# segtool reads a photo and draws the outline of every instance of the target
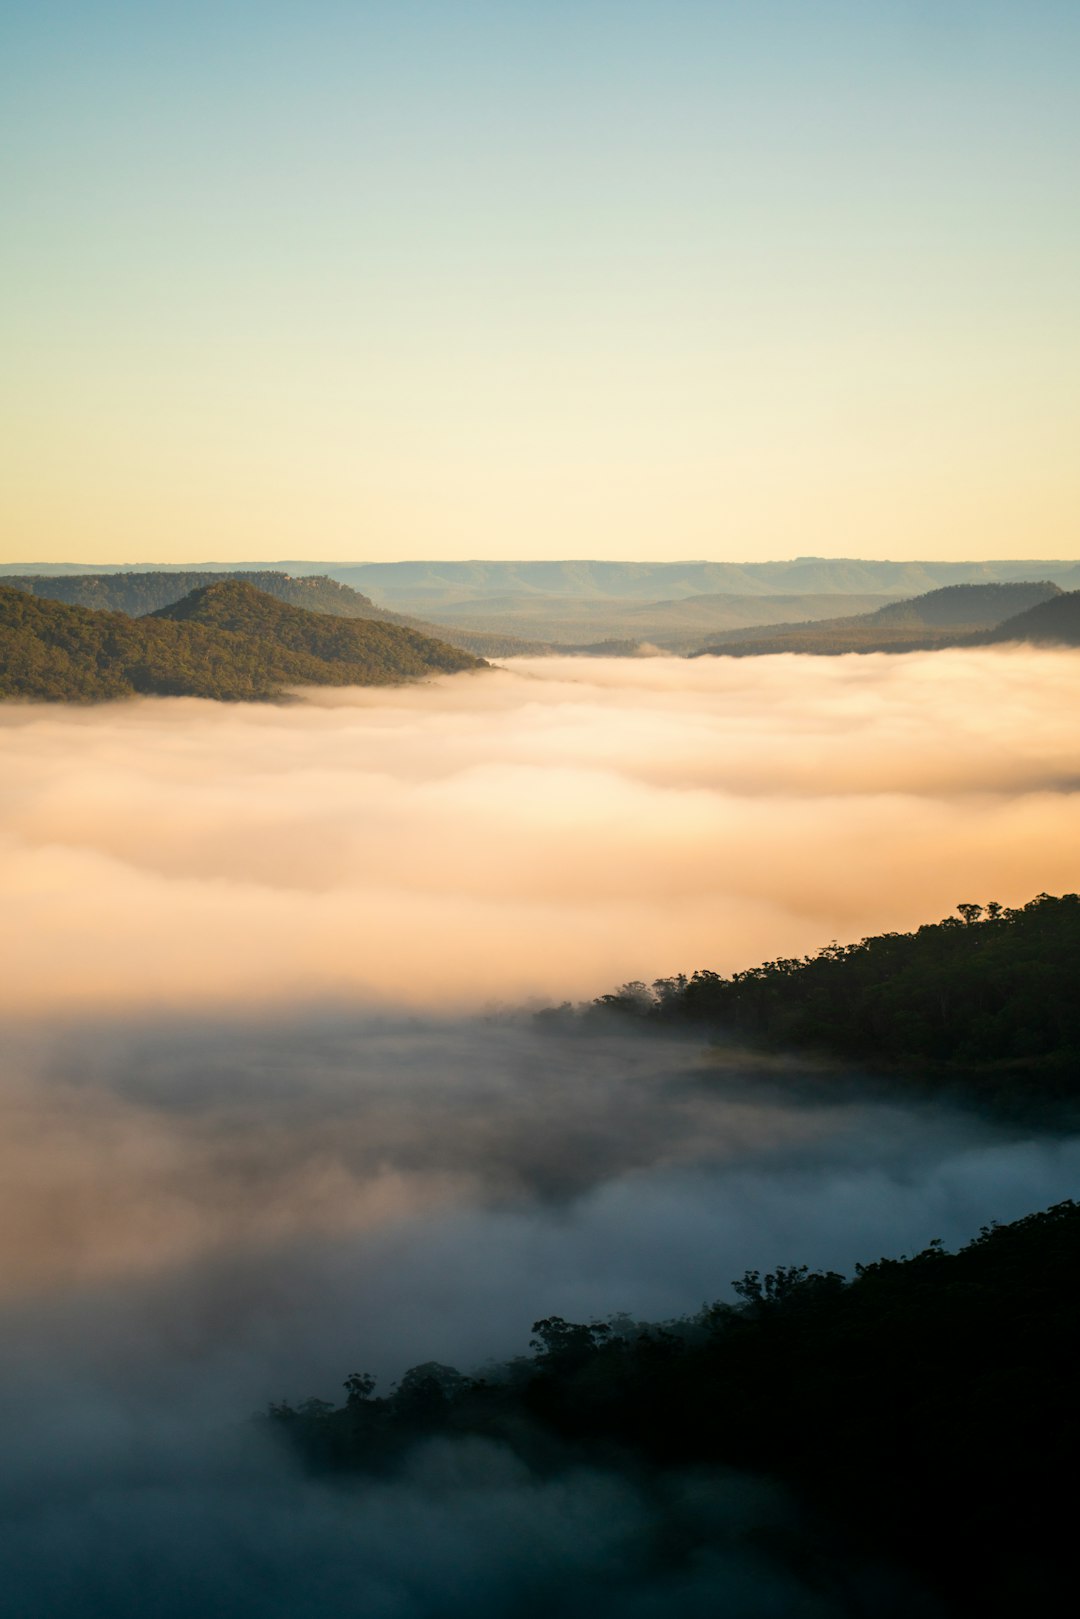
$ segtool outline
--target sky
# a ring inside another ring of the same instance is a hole
[[[1080,11],[1071,0],[499,0],[221,0],[171,4],[0,2],[0,295],[5,363],[0,388],[0,560],[100,562],[299,558],[600,557],[756,560],[800,554],[962,558],[1075,556],[1078,331],[1080,99],[1074,94]]]

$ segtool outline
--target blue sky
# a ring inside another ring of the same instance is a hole
[[[1077,331],[1080,6],[883,0],[762,3],[520,3],[99,4],[85,3],[2,7],[5,366],[3,555],[13,560],[149,561],[212,557],[586,556],[760,558],[798,553],[943,556],[1076,554]]]

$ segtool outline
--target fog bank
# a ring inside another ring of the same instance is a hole
[[[400,1473],[336,1488],[306,1477],[245,1419],[272,1398],[339,1397],[348,1372],[371,1369],[385,1394],[408,1366],[432,1358],[468,1370],[522,1352],[537,1316],[670,1318],[724,1295],[743,1270],[803,1261],[849,1271],[855,1260],[969,1238],[985,1221],[1010,1218],[1071,1194],[1080,1172],[1080,1141],[1001,1128],[943,1108],[812,1096],[796,1075],[786,1088],[731,1052],[721,1060],[674,1041],[544,1034],[525,1023],[338,1012],[21,1027],[1,1090],[0,1271],[0,1547],[8,1596],[27,1619],[219,1616],[420,1619],[591,1612],[613,1602],[632,1619],[728,1612],[743,1619],[933,1612],[890,1571],[863,1570],[846,1559],[822,1584],[820,1533],[787,1498],[735,1474],[637,1479],[564,1463],[537,1475],[497,1446],[436,1444],[410,1455]]]
[[[1020,903],[1038,892],[1076,887],[1079,825],[1074,715],[1080,701],[1080,662],[1072,653],[1011,649],[888,657],[519,661],[500,671],[393,690],[323,691],[281,707],[156,700],[92,708],[6,704],[1,711],[0,891],[9,935],[20,940],[0,987],[0,1006],[10,1011],[301,1000],[337,992],[422,1008],[589,995],[624,980],[706,965],[722,971],[946,914],[962,898]]]
[[[642,1319],[682,1314],[723,1293],[743,1270],[799,1262],[850,1271],[856,1261],[921,1248],[935,1236],[957,1245],[990,1219],[1008,1219],[1072,1194],[1080,1168],[1080,1144],[933,1106],[820,1094],[820,1082],[796,1075],[778,1085],[736,1053],[721,1057],[666,1039],[542,1035],[524,1023],[377,1018],[342,1012],[293,1019],[223,1020],[29,1030],[0,1092],[5,1127],[0,1152],[0,1294],[11,1332],[26,1311],[74,1311],[81,1354],[103,1333],[103,1364],[117,1364],[130,1334],[143,1358],[149,1331],[167,1361],[178,1333],[205,1400],[208,1367],[259,1346],[240,1386],[230,1383],[226,1406],[344,1377],[355,1359],[385,1378],[427,1358],[467,1365],[523,1350],[533,1318],[553,1313],[586,1319],[622,1309]]]

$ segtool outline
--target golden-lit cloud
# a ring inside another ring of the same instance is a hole
[[[7,1012],[298,1001],[342,995],[413,1006],[473,1007],[530,997],[588,997],[623,979],[706,966],[722,970],[944,915],[960,900],[994,898],[1008,904],[1077,886],[1080,821],[1073,718],[1080,695],[1080,665],[1069,652],[998,650],[891,657],[519,662],[501,671],[397,690],[313,693],[285,706],[222,706],[181,699],[83,709],[6,706],[1,730],[6,785],[0,828],[0,889],[12,954],[0,994]]]

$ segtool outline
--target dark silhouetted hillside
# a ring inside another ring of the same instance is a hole
[[[646,1026],[699,1030],[706,1036],[769,1049],[822,1057],[901,1077],[906,1089],[963,1089],[966,1095],[1012,1112],[1059,1103],[1075,1109],[1080,1093],[1080,894],[1042,895],[1018,909],[967,904],[957,907],[961,914],[907,934],[891,933],[844,945],[833,943],[808,958],[775,960],[727,977],[706,969],[645,984],[631,984],[599,999],[579,1017],[615,1016]]]
[[[664,1478],[722,1479],[725,1467],[782,1480],[803,1504],[806,1521],[768,1552],[814,1569],[822,1593],[847,1585],[840,1571],[882,1560],[881,1591],[825,1611],[865,1615],[899,1612],[972,1616],[1065,1615],[1075,1602],[1075,1459],[1080,1438],[1080,1293],[1080,1205],[1066,1202],[1006,1225],[989,1227],[955,1255],[935,1243],[915,1256],[861,1265],[852,1280],[794,1265],[763,1276],[751,1271],[734,1284],[739,1303],[717,1302],[692,1318],[657,1325],[544,1318],[533,1325],[532,1356],[471,1378],[435,1361],[413,1367],[388,1397],[376,1398],[374,1378],[352,1373],[341,1406],[320,1400],[272,1405],[265,1423],[316,1472],[382,1471],[434,1436],[496,1440],[535,1469],[590,1465],[653,1478],[662,1500]],[[707,1556],[711,1521],[706,1513],[689,1532],[685,1520],[667,1555]],[[893,1602],[898,1569],[927,1588]]]
[[[1074,590],[1045,601],[998,624],[995,629],[977,639],[986,644],[1014,641],[1038,644],[1052,644],[1070,646],[1080,646],[1080,590]]]
[[[481,660],[403,626],[310,612],[279,601],[238,580],[226,579],[204,586],[176,605],[144,618],[68,605],[0,586],[0,696],[81,701],[145,694],[198,696],[231,700],[272,698],[293,685],[384,685],[435,674],[483,667]]]

